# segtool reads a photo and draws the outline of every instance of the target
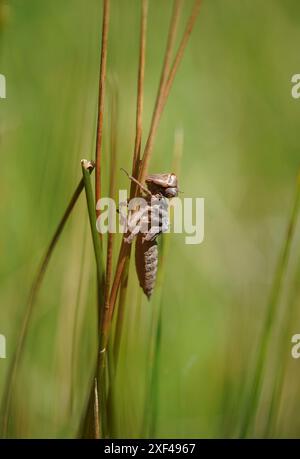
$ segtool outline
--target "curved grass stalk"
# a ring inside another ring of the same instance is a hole
[[[1,436],[5,438],[7,434],[12,393],[16,380],[17,371],[28,332],[29,325],[37,296],[52,255],[55,248],[64,228],[66,223],[69,218],[76,203],[84,187],[84,180],[81,179],[73,194],[69,203],[62,217],[52,238],[44,256],[43,257],[35,279],[32,285],[30,292],[27,306],[20,328],[20,333],[17,342],[16,348],[6,379],[5,387],[3,392],[2,405],[3,420],[1,428]],[[95,167],[91,164],[87,173],[90,174]]]
[[[72,379],[71,383],[70,408],[70,414],[72,417],[74,412],[75,396],[75,389],[74,389],[76,377],[76,356],[77,344],[76,335],[78,327],[78,320],[80,300],[82,289],[82,283],[84,268],[86,252],[86,239],[87,223],[85,220],[83,230],[81,258],[80,264],[80,268],[78,281],[77,296],[76,304],[74,313],[75,317],[73,329],[72,334],[72,347],[71,370],[71,375]]]

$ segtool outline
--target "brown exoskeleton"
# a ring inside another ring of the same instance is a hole
[[[167,231],[169,226],[168,209],[168,200],[177,196],[178,192],[177,176],[173,173],[153,174],[146,177],[147,189],[133,177],[126,173],[130,179],[137,183],[144,194],[143,200],[139,200],[137,208],[131,211],[127,220],[127,232],[124,241],[131,244],[136,236],[136,249],[135,253],[136,269],[140,285],[149,300],[154,289],[156,278],[158,262],[158,251],[156,238],[160,234]]]

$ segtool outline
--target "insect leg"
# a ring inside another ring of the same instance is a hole
[[[124,237],[124,241],[128,243],[131,243],[134,239],[136,235],[140,232],[141,228],[145,221],[145,215],[148,211],[148,207],[143,207],[138,210],[134,212],[132,216],[128,217],[127,222],[127,230],[129,234],[127,237]]]
[[[145,187],[136,179],[125,170],[126,169],[121,168],[121,170],[125,172],[125,173],[128,177],[131,180],[137,184],[144,192],[150,196],[152,196],[151,192]]]

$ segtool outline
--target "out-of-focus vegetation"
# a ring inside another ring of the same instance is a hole
[[[234,437],[239,435],[263,324],[271,285],[291,209],[299,163],[300,102],[291,98],[291,75],[299,73],[300,5],[297,0],[203,0],[203,5],[161,122],[151,165],[152,173],[171,169],[174,132],[178,127],[184,129],[184,150],[179,184],[185,197],[205,197],[205,241],[199,246],[185,245],[183,234],[167,235],[169,246],[162,289],[159,356],[155,361],[155,397],[147,404],[148,349],[154,308],[140,295],[132,262],[119,366],[114,385],[113,428],[115,436],[134,437],[145,435],[145,410],[151,409],[151,434],[160,437]],[[0,3],[0,72],[7,77],[7,100],[0,100],[0,144],[1,158],[0,181],[0,249],[0,332],[7,337],[7,360],[0,360],[0,389],[2,393],[31,284],[41,256],[81,175],[80,158],[93,158],[94,151],[101,23],[101,2],[97,0],[53,0],[49,2],[12,0]],[[37,302],[14,391],[9,437],[75,437],[85,404],[95,355],[96,332],[95,271],[85,200],[82,196],[58,245]],[[296,233],[281,295],[280,310],[267,359],[258,412],[249,436],[297,437],[300,433],[300,362],[291,358],[290,337],[300,331],[298,263],[300,242]],[[134,135],[140,4],[138,0],[112,0],[108,55],[109,93],[117,88],[119,99],[119,128],[117,134],[118,165],[130,170]],[[159,78],[172,2],[150,0],[145,91],[145,133],[148,128]],[[270,423],[268,415],[274,384],[283,366],[284,377],[277,410]],[[104,169],[108,162],[110,100],[108,95],[105,122]],[[282,331],[291,310],[293,319],[283,341]],[[117,177],[120,188],[128,187],[128,179],[120,172]],[[185,0],[187,14],[192,2]],[[108,176],[104,180],[104,191],[108,186]]]

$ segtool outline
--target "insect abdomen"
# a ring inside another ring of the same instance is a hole
[[[136,264],[136,269],[140,285],[149,300],[154,288],[156,279],[158,263],[158,251],[157,244],[156,240],[142,242],[143,234],[138,234],[136,242],[135,258]]]

